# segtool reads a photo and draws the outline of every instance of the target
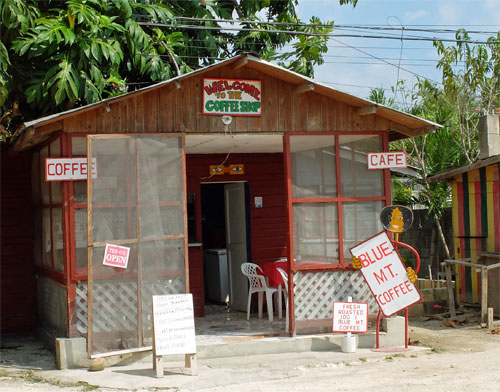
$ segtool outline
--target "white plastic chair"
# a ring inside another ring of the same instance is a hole
[[[285,309],[286,313],[286,332],[289,332],[289,317],[288,296],[288,274],[283,269],[279,268],[277,268],[278,273],[279,272],[282,277],[284,284]]]
[[[250,286],[249,289],[247,307],[247,320],[249,320],[252,295],[254,293],[258,293],[258,310],[259,318],[262,318],[263,298],[263,294],[266,293],[267,309],[269,317],[269,321],[273,321],[273,307],[272,296],[278,289],[268,287],[264,276],[257,274],[259,270],[262,274],[262,269],[257,264],[249,263],[243,263],[241,266],[242,273],[248,278]]]

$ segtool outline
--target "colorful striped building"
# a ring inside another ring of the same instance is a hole
[[[454,259],[460,259],[478,256],[483,252],[496,253],[500,251],[500,155],[495,155],[461,168],[455,169],[432,177],[432,181],[444,181],[449,182],[452,188],[452,215],[454,238]],[[456,265],[456,298],[463,303],[480,303],[481,291],[480,269]],[[472,261],[474,263],[481,262],[477,259]]]

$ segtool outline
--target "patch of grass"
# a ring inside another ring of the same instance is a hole
[[[66,383],[58,381],[44,379],[35,373],[31,371],[24,374],[19,376],[19,377],[24,379],[26,381],[34,384],[39,383],[43,383],[55,386],[62,388],[71,387],[78,387],[82,388],[82,391],[87,392],[93,391],[99,389],[99,387],[95,385],[88,384],[87,382]]]
[[[393,361],[394,359],[394,357],[392,356],[386,356],[384,359],[389,362]]]
[[[359,361],[363,363],[367,362],[367,358],[365,357],[361,357],[360,356]]]

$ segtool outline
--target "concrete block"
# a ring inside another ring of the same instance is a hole
[[[424,302],[433,302],[435,298],[434,297],[434,289],[428,288],[424,289],[421,289],[420,292],[422,296]]]
[[[422,316],[424,313],[424,304],[421,302],[408,307],[408,313],[409,317],[413,317]]]
[[[382,318],[381,325],[382,330],[386,331],[386,334],[380,336],[380,343],[381,347],[388,346],[405,346],[405,318],[401,316],[393,316],[388,318]]]
[[[440,287],[442,288],[438,288],[434,289],[434,297],[435,301],[447,301],[448,299],[448,292],[446,287]]]

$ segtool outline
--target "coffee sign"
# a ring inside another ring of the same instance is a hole
[[[202,112],[206,115],[221,115],[244,116],[261,116],[262,98],[261,81],[253,80],[227,79],[219,78],[213,79],[203,78],[203,105]]]

